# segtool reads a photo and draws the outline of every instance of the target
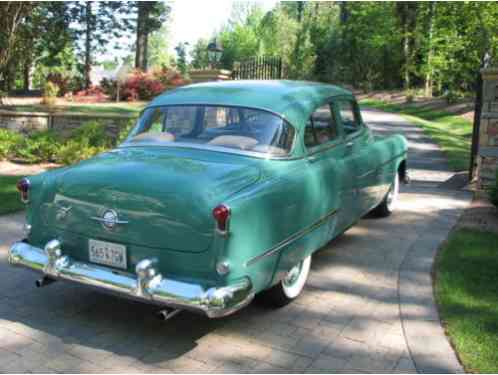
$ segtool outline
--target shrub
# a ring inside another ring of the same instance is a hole
[[[14,152],[17,146],[23,139],[22,135],[12,131],[5,129],[0,129],[0,160],[8,159],[14,156]]]
[[[112,99],[114,100],[116,99],[117,89],[117,81],[115,80],[110,79],[106,78],[103,78],[100,82],[100,86],[102,89],[102,91]]]
[[[15,157],[32,163],[50,161],[56,160],[60,144],[60,143],[55,135],[52,131],[41,131],[34,133],[27,137],[21,137],[16,146],[14,153]]]
[[[498,207],[498,170],[496,173],[495,186],[491,189],[490,194],[490,199],[493,204],[497,207]]]
[[[118,135],[115,143],[117,143],[114,145],[117,145],[125,141],[131,131],[135,125],[135,120],[129,120],[127,124],[121,128]]]
[[[70,140],[60,147],[57,158],[57,161],[61,163],[66,165],[73,164],[82,160],[90,158],[106,150],[106,147],[95,147],[90,145],[87,138],[80,140]]]
[[[146,73],[139,70],[136,70],[129,74],[124,82],[120,86],[119,95],[121,100],[149,100],[165,91],[168,86],[179,86],[187,83],[181,75],[181,74],[176,71],[165,68]],[[99,83],[105,93],[113,99],[116,99],[117,91],[117,84],[116,80],[108,79],[104,79]]]
[[[45,104],[50,106],[55,104],[57,95],[58,95],[59,89],[57,85],[50,81],[47,81],[44,87],[43,92],[43,98],[42,102]]]
[[[76,129],[71,135],[71,139],[61,146],[57,154],[57,161],[63,164],[71,164],[91,157],[106,150],[111,147],[113,143],[110,137],[106,133],[105,126],[97,121],[91,121]]]

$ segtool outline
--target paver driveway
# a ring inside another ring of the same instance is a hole
[[[373,129],[380,132],[403,132],[410,140],[409,160],[413,184],[403,188],[398,211],[388,219],[366,218],[314,256],[309,282],[304,294],[294,303],[279,310],[273,310],[254,303],[236,315],[220,320],[212,320],[185,312],[165,323],[154,318],[155,307],[108,296],[76,285],[56,283],[39,290],[33,285],[36,275],[26,270],[10,267],[7,263],[7,246],[21,235],[22,214],[0,217],[0,372],[51,371],[77,372],[108,371],[141,372],[190,371],[370,371],[423,371],[440,372],[461,370],[441,328],[433,302],[430,271],[435,251],[469,201],[469,194],[449,189],[446,181],[452,177],[438,148],[417,128],[404,122],[400,116],[366,110],[364,116]]]

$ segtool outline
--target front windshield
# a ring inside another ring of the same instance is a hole
[[[239,107],[192,105],[183,105],[181,106],[165,106],[146,109],[140,118],[137,125],[126,141],[125,145],[150,143],[167,145],[198,146],[212,146],[224,148],[228,150],[241,150],[269,154],[277,156],[285,156],[291,151],[294,135],[294,128],[278,116],[266,111]]]

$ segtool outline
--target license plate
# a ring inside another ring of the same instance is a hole
[[[126,247],[123,245],[102,241],[90,239],[89,242],[89,258],[91,262],[123,269],[127,269]]]

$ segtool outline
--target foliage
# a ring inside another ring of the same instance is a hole
[[[162,93],[165,89],[164,84],[158,79],[153,76],[153,75],[136,70],[128,77],[123,86],[123,98],[127,100],[149,100],[158,95]]]
[[[188,43],[184,42],[180,42],[175,48],[175,50],[177,54],[176,65],[180,72],[184,75],[187,73],[187,49]]]
[[[475,88],[475,81],[486,52],[495,55],[498,50],[498,3],[494,2],[426,2],[296,2],[281,2],[265,14],[257,6],[235,4],[229,21],[216,36],[221,39],[224,49],[222,60],[224,68],[231,69],[234,63],[258,55],[281,56],[290,78],[309,79],[350,85],[366,90],[404,87],[408,89],[424,86],[427,95],[448,93],[449,100]],[[194,46],[194,56],[198,56],[202,49]],[[192,65],[198,65],[199,58],[194,58]]]
[[[388,111],[402,114],[409,122],[419,125],[438,143],[448,158],[449,166],[456,171],[463,171],[468,169],[469,163],[469,154],[472,132],[472,123],[460,116],[442,111],[438,111],[427,108],[421,108],[416,105],[409,105],[391,104],[376,100],[371,99],[361,101],[362,105]]]
[[[490,193],[490,199],[493,204],[497,207],[498,207],[498,170],[496,173],[495,184],[495,186],[491,188]]]
[[[16,184],[19,179],[26,176],[0,175],[0,215],[2,215],[18,211],[23,210],[25,206],[21,201],[19,197],[19,192],[17,191]]]
[[[40,131],[32,134],[28,137],[22,137],[17,143],[14,151],[16,159],[21,159],[28,162],[33,163],[48,161],[55,161],[60,145],[54,133],[50,131]]]
[[[58,95],[59,91],[59,87],[51,81],[47,81],[44,86],[43,95],[43,103],[50,106],[55,104],[57,95]]]
[[[8,159],[14,156],[17,144],[21,141],[23,137],[19,134],[9,130],[0,128],[0,160]]]
[[[196,42],[193,47],[190,54],[191,56],[191,62],[190,66],[194,69],[205,69],[209,67],[208,53],[207,52],[208,41],[203,38],[199,38]]]
[[[174,70],[163,67],[146,73],[139,70],[135,70],[129,74],[125,80],[120,86],[120,99],[132,101],[137,100],[149,100],[165,91],[170,86],[177,86],[187,83],[180,73]],[[115,100],[117,93],[117,83],[115,80],[103,79],[101,82],[101,86],[104,92]]]
[[[148,46],[147,51],[148,57],[148,65],[153,69],[167,68],[171,66],[172,58],[168,51],[168,39],[170,36],[168,28],[165,23],[160,29],[155,31],[150,34]]]
[[[89,121],[73,131],[70,137],[64,140],[51,131],[39,131],[25,136],[9,130],[0,129],[0,160],[7,159],[18,159],[29,163],[48,162],[56,162],[64,164],[72,164],[81,160],[86,159],[113,147],[124,140],[136,122],[131,120],[123,126],[115,140],[106,131],[106,127],[102,122],[96,121]]]
[[[130,3],[130,7],[136,10],[137,15],[136,22],[136,33],[135,56],[135,68],[145,71],[148,69],[148,56],[147,51],[149,34],[160,29],[163,24],[168,18],[171,9],[169,5],[161,1],[135,1]]]
[[[467,372],[494,373],[498,372],[498,317],[498,259],[497,252],[498,234],[462,229],[452,234],[446,244],[440,251],[436,264],[435,293],[441,317],[447,332]]]
[[[70,138],[59,147],[56,160],[60,163],[65,164],[73,164],[77,162],[91,157],[106,150],[112,146],[113,142],[110,137],[106,134],[106,129],[104,125],[97,121],[91,121],[74,130]]]

